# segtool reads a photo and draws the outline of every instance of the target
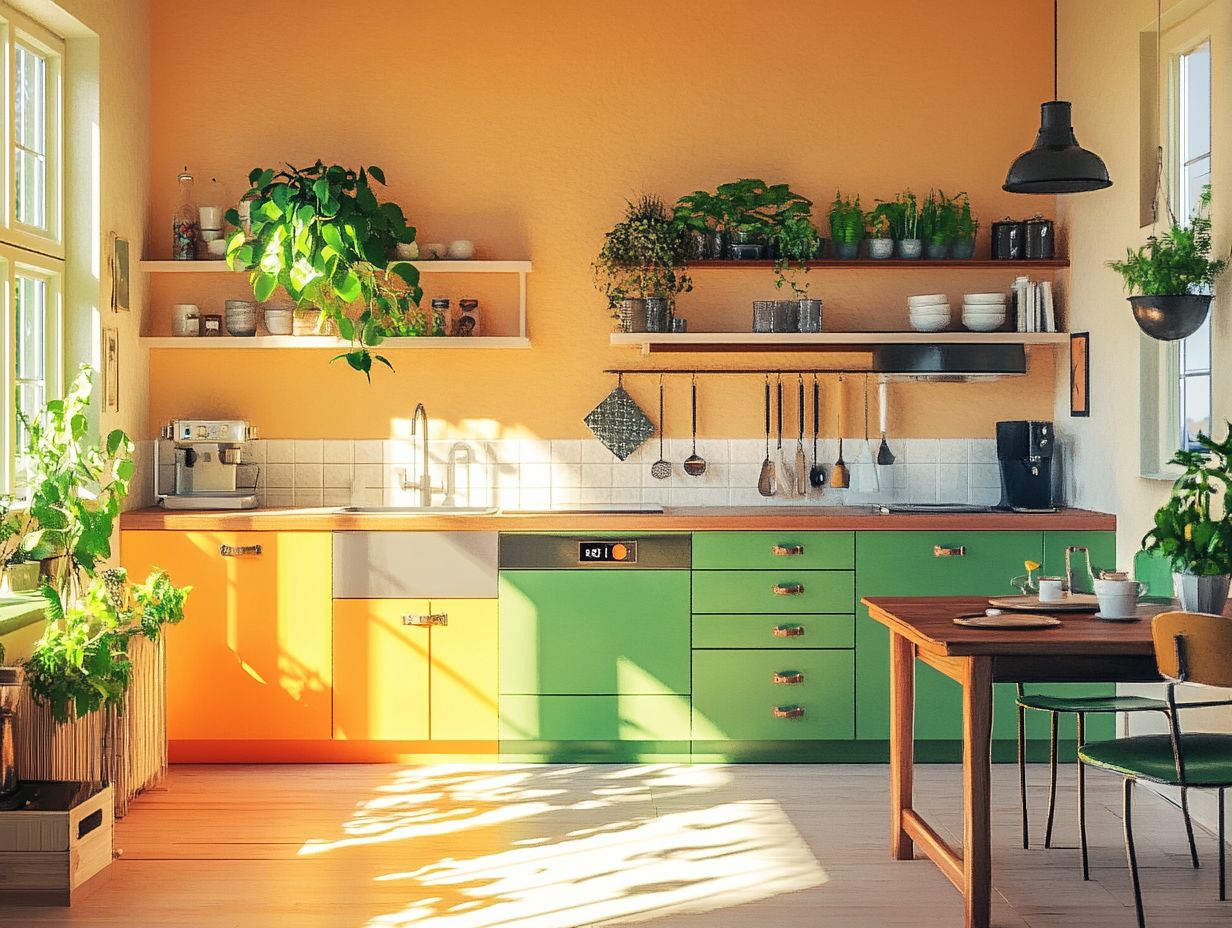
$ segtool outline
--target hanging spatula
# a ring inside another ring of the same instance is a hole
[[[758,492],[764,497],[774,497],[776,492],[775,467],[770,453],[771,419],[771,403],[769,378],[767,374],[765,381],[764,394],[765,439],[765,457],[762,463],[758,481]]]
[[[776,458],[776,481],[778,489],[784,497],[791,497],[795,495],[795,477],[787,455],[783,448],[783,390],[781,373],[777,381],[777,435]]]
[[[802,375],[798,375],[798,431],[797,446],[794,463],[795,489],[795,495],[801,497],[807,495],[808,485],[808,467],[803,442],[805,418],[805,399],[804,384]]]
[[[887,404],[888,388],[887,381],[883,378],[879,384],[879,406],[881,441],[876,456],[876,463],[884,467],[895,464],[895,456],[888,445],[886,438],[887,426]]]

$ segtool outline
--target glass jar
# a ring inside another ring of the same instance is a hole
[[[459,300],[458,307],[459,311],[450,328],[450,334],[455,337],[476,337],[480,335],[479,299],[464,298]]]
[[[172,256],[173,260],[195,260],[199,232],[199,216],[194,197],[193,178],[186,168],[178,175],[179,191],[177,205],[173,214],[173,233]]]
[[[431,323],[430,335],[445,335],[449,330],[449,319],[451,303],[450,298],[432,298],[431,303]]]

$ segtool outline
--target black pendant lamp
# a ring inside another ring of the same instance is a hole
[[[1003,189],[1009,192],[1036,194],[1066,194],[1107,188],[1112,185],[1106,166],[1098,155],[1081,147],[1077,141],[1072,126],[1070,102],[1057,99],[1057,20],[1057,0],[1054,0],[1054,100],[1041,104],[1041,125],[1033,147],[1017,157],[1009,169]]]

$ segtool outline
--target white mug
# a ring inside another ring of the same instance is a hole
[[[1095,592],[1099,603],[1101,615],[1108,618],[1128,618],[1136,615],[1138,599],[1147,592],[1146,584],[1122,577],[1115,578],[1102,578],[1095,581]]]
[[[1039,577],[1038,582],[1039,591],[1038,596],[1041,603],[1061,601],[1066,598],[1065,582],[1063,578],[1057,577]]]

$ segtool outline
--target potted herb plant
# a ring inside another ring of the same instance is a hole
[[[614,318],[619,318],[622,331],[631,332],[647,331],[660,332],[670,331],[673,302],[677,295],[692,290],[692,283],[687,271],[689,237],[686,228],[678,224],[659,197],[648,195],[628,204],[623,218],[606,235],[598,256],[591,266],[596,288],[605,295]]]
[[[919,232],[919,220],[920,216],[917,198],[909,189],[897,195],[893,202],[879,204],[890,220],[891,232],[896,244],[897,258],[909,260],[919,259],[924,251]]]
[[[1142,330],[1152,338],[1167,341],[1182,339],[1194,333],[1204,322],[1209,312],[1215,281],[1227,266],[1226,258],[1213,259],[1210,215],[1211,189],[1208,184],[1203,189],[1197,210],[1188,225],[1181,225],[1173,219],[1169,229],[1161,236],[1151,235],[1143,247],[1128,250],[1125,261],[1110,261],[1107,265],[1122,276],[1135,319]]]
[[[965,192],[958,195],[955,199],[957,212],[955,220],[955,236],[951,245],[951,258],[965,260],[973,258],[975,250],[975,241],[979,226],[979,222],[973,216],[968,196]]]
[[[770,240],[775,263],[776,288],[791,287],[797,306],[796,318],[798,330],[804,332],[821,332],[822,301],[808,297],[809,284],[807,279],[809,262],[820,255],[822,239],[811,218],[811,203],[804,201],[808,205],[790,211],[776,218],[770,233]]]
[[[377,165],[355,170],[318,161],[306,168],[255,169],[248,175],[251,188],[244,196],[250,218],[246,230],[237,209],[228,210],[226,221],[237,227],[227,240],[226,259],[232,269],[250,271],[250,283],[257,301],[266,301],[280,285],[296,304],[296,310],[319,309],[321,331],[332,325],[351,348],[334,359],[345,359],[350,367],[370,378],[374,359],[393,370],[388,358],[371,352],[391,333],[431,335],[431,323],[420,310],[419,272],[409,260],[391,260],[397,245],[413,244],[416,232],[395,203],[378,201],[372,183],[385,185],[384,173]]]
[[[931,260],[940,260],[946,258],[956,233],[957,219],[957,208],[941,191],[932,190],[920,210],[920,233],[924,243],[925,257]]]
[[[33,591],[38,587],[41,564],[38,556],[42,535],[28,509],[23,506],[18,506],[11,496],[0,496],[0,571],[4,574],[0,578],[0,596]]]
[[[879,203],[875,208],[866,214],[865,220],[868,237],[867,251],[869,259],[882,260],[892,257],[894,244],[891,227],[891,216],[894,204]]]
[[[1199,450],[1180,450],[1170,462],[1183,468],[1183,474],[1174,482],[1168,502],[1156,512],[1153,528],[1143,537],[1142,548],[1170,561],[1177,594],[1183,610],[1219,614],[1227,602],[1232,571],[1232,516],[1229,512],[1226,493],[1232,488],[1232,423],[1228,423],[1230,432],[1220,444],[1205,434],[1198,435]]]
[[[674,221],[689,232],[689,259],[712,260],[722,259],[726,254],[726,227],[727,211],[725,201],[714,193],[699,190],[681,197],[677,202],[673,211]]]
[[[853,200],[844,197],[837,192],[835,199],[831,205],[829,216],[831,234],[834,244],[836,258],[843,260],[851,260],[858,257],[860,244],[864,234],[865,215],[861,208],[859,195]]]

